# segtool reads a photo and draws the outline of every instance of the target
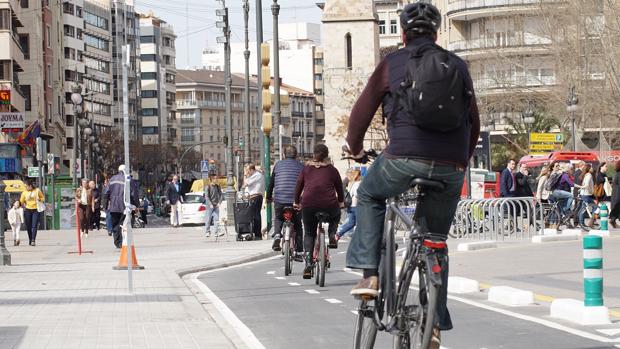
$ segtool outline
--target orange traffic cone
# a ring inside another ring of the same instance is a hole
[[[118,266],[113,267],[114,270],[127,270],[128,268],[128,253],[127,244],[123,243],[120,255],[119,260]],[[138,264],[135,250],[135,248],[132,244],[131,248],[132,254],[132,270],[141,270],[145,268],[143,267]]]

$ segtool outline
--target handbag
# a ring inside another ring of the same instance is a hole
[[[603,183],[599,183],[594,186],[593,195],[596,198],[602,198],[605,196],[605,192]]]
[[[38,188],[36,194],[35,198],[37,206],[37,211],[39,212],[43,212],[46,210],[46,206],[44,202],[40,201],[38,195],[39,193]]]
[[[612,186],[607,178],[605,178],[604,189],[606,196],[610,197],[612,194]]]

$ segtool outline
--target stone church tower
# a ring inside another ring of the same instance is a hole
[[[323,27],[324,63],[323,85],[326,130],[325,135],[326,144],[329,148],[332,160],[343,176],[347,166],[347,161],[341,161],[341,147],[344,143],[349,114],[357,98],[361,93],[369,77],[379,62],[379,50],[378,17],[373,0],[326,0],[323,9],[323,15],[322,19]]]

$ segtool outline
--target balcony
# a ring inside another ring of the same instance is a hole
[[[280,117],[280,123],[283,125],[289,125],[291,121],[291,118],[289,117]]]
[[[556,76],[542,76],[538,77],[534,76],[514,76],[508,78],[502,79],[486,78],[474,79],[473,83],[476,91],[479,91],[479,95],[501,93],[509,91],[513,92],[516,90],[530,91],[537,90],[547,90],[556,84]]]
[[[314,133],[312,132],[307,132],[306,134],[306,138],[312,138],[314,137]]]
[[[176,105],[178,109],[194,109],[198,108],[203,109],[225,109],[226,105],[224,100],[194,100],[186,99],[184,100],[176,100]],[[238,102],[232,102],[230,107],[234,110],[244,110],[244,103]],[[255,103],[250,103],[250,109],[257,108]]]
[[[304,117],[304,113],[299,111],[292,111],[291,114],[294,117]]]
[[[292,133],[292,137],[301,137],[302,135],[303,134],[299,131],[293,131]]]
[[[316,119],[315,121],[315,125],[318,126],[324,126],[325,124],[325,120],[323,119]]]
[[[508,12],[528,12],[540,7],[541,3],[559,3],[566,2],[566,0],[455,0],[449,2],[446,16],[450,19],[454,20],[469,21],[478,18],[492,16],[498,16]]]
[[[314,112],[306,112],[305,115],[305,117],[310,118],[312,118],[314,114],[312,113]]]
[[[508,54],[511,51],[515,51],[515,53],[524,53],[525,50],[529,54],[535,53],[537,50],[544,54],[548,51],[546,46],[551,44],[551,40],[531,33],[524,33],[524,35],[503,36],[488,38],[480,38],[468,40],[455,41],[448,44],[448,50],[458,53],[461,57],[479,55],[488,55],[488,50],[494,50],[501,49],[504,54]]]

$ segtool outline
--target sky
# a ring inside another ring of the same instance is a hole
[[[154,14],[172,25],[177,35],[176,48],[176,65],[178,69],[201,66],[201,56],[203,48],[217,46],[216,37],[223,35],[221,29],[215,27],[215,22],[219,19],[215,14],[215,10],[221,7],[221,2],[214,0],[135,0],[136,8],[138,12],[146,13],[152,10]],[[280,23],[290,23],[299,22],[320,23],[321,17],[321,11],[315,4],[318,0],[279,0],[280,14],[278,19]],[[244,16],[242,6],[243,0],[229,0],[225,2],[229,9],[229,19],[231,26],[231,42],[242,42],[244,38]],[[274,0],[262,0],[263,16],[263,40],[273,39],[271,6]],[[249,42],[255,41],[256,29],[256,14],[255,10],[256,0],[249,0],[250,4],[249,25]]]

